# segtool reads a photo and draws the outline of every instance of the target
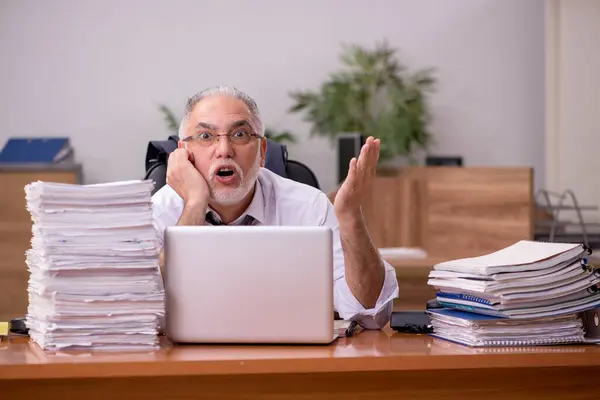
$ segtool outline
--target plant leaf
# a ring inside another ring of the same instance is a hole
[[[305,121],[311,124],[310,135],[319,135],[327,137],[333,141],[339,133],[356,132],[381,138],[380,160],[387,160],[398,155],[409,156],[414,149],[421,148],[426,149],[432,141],[432,134],[426,129],[431,119],[427,94],[433,90],[436,80],[433,68],[423,69],[410,74],[397,57],[397,51],[384,40],[375,44],[373,48],[364,48],[355,44],[342,44],[342,51],[340,57],[341,68],[331,73],[316,91],[297,91],[289,94],[294,102],[290,108],[290,112],[301,112]]]
[[[165,121],[167,125],[167,128],[172,132],[173,132],[177,133],[179,129],[179,123],[173,112],[165,105],[161,105],[160,104],[159,109],[164,115]]]

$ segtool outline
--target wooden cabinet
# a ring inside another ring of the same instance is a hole
[[[26,208],[24,187],[29,183],[36,181],[58,182],[65,183],[80,183],[81,167],[59,168],[0,167],[0,321],[5,321],[17,317],[23,317],[27,310],[28,300],[27,289],[28,273],[25,261],[25,253],[30,246],[32,224],[30,215]]]
[[[475,256],[495,251],[524,239],[533,239],[535,206],[533,199],[533,170],[529,168],[505,167],[415,167],[401,170],[394,176],[379,176],[375,178],[371,192],[365,202],[363,213],[375,246],[379,248],[392,247],[414,247],[424,249],[429,257],[448,259]],[[328,196],[334,202],[334,192]]]

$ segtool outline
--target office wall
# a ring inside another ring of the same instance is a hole
[[[164,122],[157,108],[162,102],[180,111],[187,95],[210,84],[234,84],[256,97],[267,125],[299,133],[300,142],[289,149],[292,157],[308,164],[316,173],[326,191],[335,187],[335,153],[326,140],[308,138],[308,127],[298,115],[289,115],[287,90],[317,87],[326,75],[337,67],[341,41],[368,45],[385,38],[400,50],[401,60],[411,68],[435,66],[441,83],[433,100],[434,120],[432,128],[437,140],[434,153],[463,155],[467,165],[529,165],[535,168],[537,183],[544,180],[544,0],[438,0],[310,1],[295,2],[271,0],[244,1],[74,0],[3,0],[0,5],[0,143],[8,136],[70,135],[80,161],[84,163],[86,182],[139,178],[143,174],[145,149],[148,140],[167,137]]]
[[[600,206],[600,187],[595,181],[600,165],[597,142],[600,138],[600,126],[598,93],[600,93],[600,52],[597,47],[600,40],[600,2],[596,0],[549,0],[549,5],[547,38],[548,36],[547,66],[548,70],[547,125],[547,187],[557,191],[569,189],[573,190],[579,201],[585,205]],[[586,213],[586,219],[600,221],[598,213]]]

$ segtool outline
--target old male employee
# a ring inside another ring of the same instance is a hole
[[[222,224],[318,226],[327,226],[333,230],[334,262],[334,308],[342,318],[355,320],[366,329],[381,329],[389,320],[392,309],[392,301],[399,293],[394,269],[382,259],[372,243],[361,212],[361,203],[368,190],[378,161],[380,144],[378,140],[368,139],[358,158],[350,162],[348,177],[339,189],[333,205],[322,191],[279,176],[264,168],[267,143],[257,105],[253,99],[235,88],[215,87],[200,92],[189,99],[180,126],[178,148],[168,156],[167,184],[153,196],[154,221],[162,241],[165,228],[174,225],[187,225]]]

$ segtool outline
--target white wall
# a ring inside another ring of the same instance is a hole
[[[548,128],[547,187],[557,191],[570,189],[574,191],[579,201],[585,205],[600,206],[600,187],[597,183],[597,175],[600,170],[599,150],[597,144],[600,138],[600,104],[598,97],[600,90],[600,53],[598,44],[600,40],[600,0],[550,0],[549,4],[548,45]],[[586,220],[600,220],[600,215],[586,214]]]
[[[298,2],[271,0],[248,1],[68,0],[5,0],[0,3],[0,142],[10,136],[49,135],[70,135],[88,183],[142,177],[147,140],[166,137],[165,126],[156,106],[161,102],[180,110],[188,94],[213,84],[234,84],[258,99],[266,124],[302,134],[302,142],[290,149],[291,156],[308,164],[317,174],[325,190],[333,188],[335,177],[335,153],[325,140],[307,138],[308,127],[298,116],[285,113],[290,104],[287,90],[317,87],[328,72],[336,68],[340,41],[368,45],[384,38],[400,49],[401,60],[412,68],[434,66],[439,70],[440,86],[434,100],[436,153],[464,155],[467,165],[523,165],[535,167],[537,182],[544,182],[544,59],[543,0],[468,0],[306,1]]]

